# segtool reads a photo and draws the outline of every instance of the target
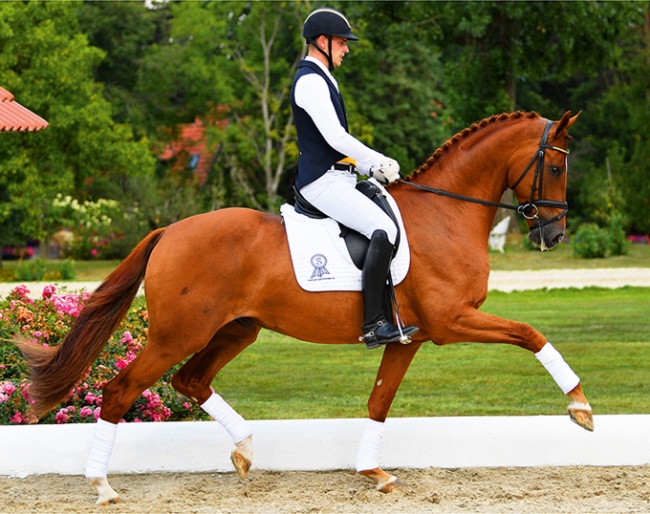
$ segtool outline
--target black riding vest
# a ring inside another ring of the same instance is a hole
[[[308,113],[295,103],[295,87],[299,78],[307,74],[316,73],[323,77],[328,85],[330,92],[330,97],[340,122],[347,133],[348,127],[345,107],[342,96],[324,72],[313,62],[302,60],[299,65],[294,80],[291,92],[291,106],[297,131],[299,152],[298,169],[295,181],[295,186],[298,190],[319,178],[337,162],[346,156],[330,146],[323,137]]]

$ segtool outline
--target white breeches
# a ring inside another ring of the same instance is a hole
[[[371,200],[354,188],[357,182],[356,175],[346,171],[336,170],[330,170],[321,177],[315,181],[303,187],[300,192],[308,202],[331,218],[364,235],[370,239],[375,230],[384,230],[390,242],[394,244],[396,240],[397,230],[394,222]]]

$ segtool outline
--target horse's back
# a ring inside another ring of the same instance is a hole
[[[280,216],[244,208],[227,208],[190,217],[169,226],[151,255],[145,279],[148,300],[150,304],[150,297],[177,291],[208,290],[212,287],[215,294],[224,294],[214,289],[215,283],[226,284],[231,288],[241,287],[242,276],[255,274],[255,268],[262,266],[272,258],[289,265],[288,248]],[[286,253],[286,259],[281,257]]]
[[[261,238],[265,239],[268,245],[270,240],[277,239],[282,235],[283,229],[280,216],[245,208],[227,208],[193,216],[182,220],[167,227],[165,233],[158,246],[159,253],[172,254],[177,258],[185,258],[195,261],[215,255],[224,249],[236,252],[241,251],[253,244]],[[152,259],[158,257],[153,254]]]

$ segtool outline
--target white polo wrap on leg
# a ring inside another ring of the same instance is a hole
[[[563,392],[566,394],[575,388],[580,382],[579,378],[565,361],[561,355],[553,346],[550,342],[547,342],[541,350],[535,354],[536,357],[549,373]]]
[[[374,469],[379,467],[379,457],[385,424],[371,419],[368,419],[359,444],[356,460],[356,468],[357,472]]]
[[[214,419],[222,425],[231,437],[234,443],[236,444],[242,441],[252,434],[252,429],[249,423],[240,415],[219,395],[213,392],[210,398],[201,404],[201,408],[209,414]]]
[[[108,465],[112,452],[116,435],[117,425],[103,420],[100,417],[97,421],[92,443],[86,466],[85,473],[85,478],[106,478]]]

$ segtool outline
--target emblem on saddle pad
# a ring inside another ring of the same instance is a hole
[[[337,291],[362,291],[361,271],[353,261],[347,246],[341,234],[341,228],[337,222],[329,218],[315,219],[296,212],[292,204],[283,204],[280,210],[285,227],[296,280],[302,289],[312,292]],[[399,248],[391,266],[393,283],[397,285],[406,277],[410,264],[410,255],[407,239],[398,206],[388,192],[380,184],[379,187],[395,214],[401,232]]]
[[[324,255],[320,254],[316,254],[311,257],[310,261],[314,269],[311,275],[311,280],[316,279],[321,279],[325,275],[330,275],[330,273],[326,267],[327,263],[327,259]]]

